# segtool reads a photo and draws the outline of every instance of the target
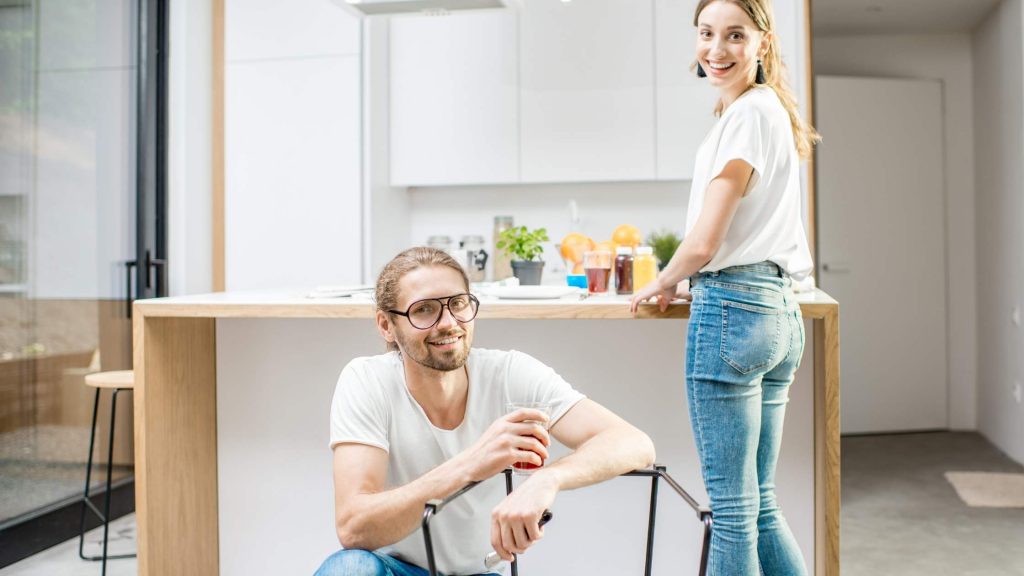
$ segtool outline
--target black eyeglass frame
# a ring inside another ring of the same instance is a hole
[[[419,330],[429,330],[438,324],[444,315],[445,307],[458,323],[463,324],[473,321],[478,314],[480,306],[480,302],[478,298],[470,293],[461,293],[439,298],[431,298],[418,300],[411,303],[405,312],[391,309],[387,312],[406,317],[411,326]],[[413,323],[411,316],[411,310],[416,306],[424,302],[432,302],[437,302],[440,306],[437,317],[431,325],[422,328]],[[460,319],[450,307],[450,302],[452,298],[457,298],[461,296],[467,296],[473,312],[472,316],[467,320]]]

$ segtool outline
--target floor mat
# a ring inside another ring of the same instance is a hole
[[[968,506],[977,507],[1002,508],[1024,508],[1024,474],[1010,473],[966,472],[946,472],[945,477],[952,484],[958,495]]]

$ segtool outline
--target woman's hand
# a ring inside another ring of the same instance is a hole
[[[635,293],[630,304],[630,311],[635,315],[640,304],[652,298],[656,298],[660,311],[665,312],[669,304],[677,294],[677,285],[667,289],[661,288],[657,280],[651,282]]]

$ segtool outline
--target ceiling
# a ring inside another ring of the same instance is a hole
[[[811,0],[811,7],[813,30],[815,34],[824,35],[880,34],[925,34],[971,32],[1001,0]]]

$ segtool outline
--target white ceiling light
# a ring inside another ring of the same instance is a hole
[[[514,8],[520,6],[520,0],[334,0],[334,2],[362,16],[417,13],[440,14],[457,11]]]

